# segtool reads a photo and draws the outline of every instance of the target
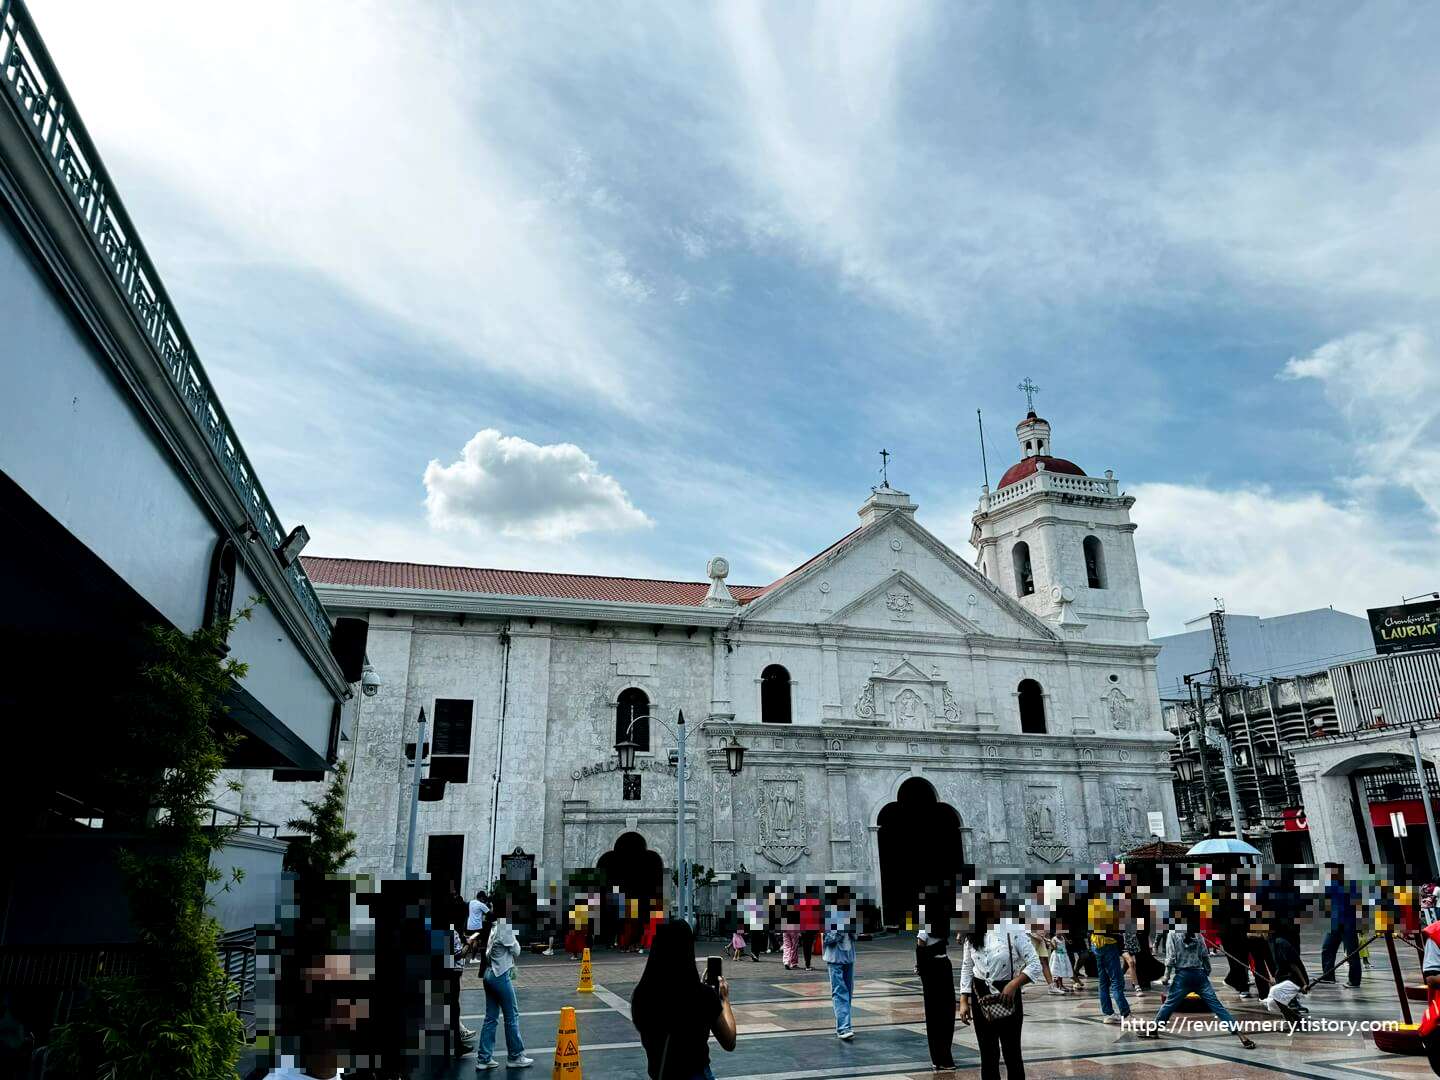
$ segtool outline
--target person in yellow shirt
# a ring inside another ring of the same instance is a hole
[[[1124,992],[1124,974],[1121,956],[1118,899],[1110,895],[1097,895],[1090,900],[1088,906],[1092,946],[1096,955],[1100,1002],[1104,1024],[1118,1024],[1130,1015],[1131,1009]]]

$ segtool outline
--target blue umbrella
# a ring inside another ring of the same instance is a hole
[[[1211,838],[1199,842],[1188,851],[1186,855],[1210,855],[1231,854],[1257,856],[1262,854],[1257,848],[1242,840],[1231,838]]]

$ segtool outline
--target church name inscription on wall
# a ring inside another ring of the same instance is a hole
[[[587,765],[571,771],[571,780],[578,780],[621,770],[616,760],[610,759],[591,765]],[[665,762],[646,758],[637,758],[633,769],[639,772],[650,772],[675,776],[676,767]],[[687,780],[692,774],[687,770]]]

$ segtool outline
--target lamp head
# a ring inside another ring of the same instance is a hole
[[[729,743],[725,748],[726,757],[728,770],[732,776],[740,774],[743,764],[743,758],[747,748],[741,745],[733,734]]]

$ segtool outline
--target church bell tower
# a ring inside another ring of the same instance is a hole
[[[1148,642],[1148,615],[1143,606],[1129,511],[1135,500],[1121,492],[1111,470],[1103,478],[1089,476],[1080,466],[1053,453],[1050,423],[1035,412],[1032,405],[1015,429],[1020,459],[1005,471],[994,491],[984,485],[972,522],[971,542],[978,552],[976,565],[985,577],[1042,619],[1057,626],[1065,637],[1093,641],[1140,643]],[[1020,387],[1030,395],[1037,389],[1027,381]]]

